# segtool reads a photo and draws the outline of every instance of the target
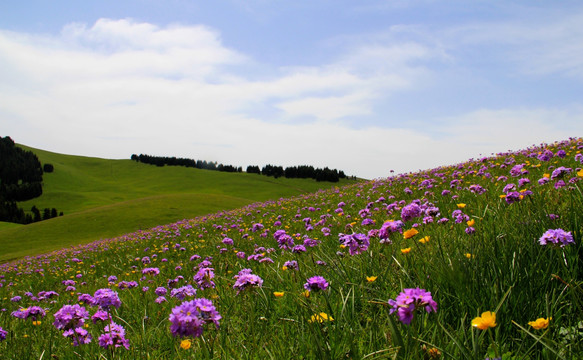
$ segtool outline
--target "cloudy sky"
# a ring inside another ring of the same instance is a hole
[[[132,153],[193,158],[240,166],[272,164],[286,166],[306,164],[343,170],[349,175],[370,178],[457,163],[470,158],[583,135],[583,2],[565,1],[298,0],[121,0],[79,1],[3,0],[0,6],[0,136],[10,136],[15,142],[54,152],[108,158],[129,158]]]

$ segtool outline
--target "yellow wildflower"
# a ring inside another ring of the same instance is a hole
[[[378,276],[367,276],[366,278],[367,282],[372,282],[376,281],[377,277]]]
[[[583,169],[581,169],[581,170],[577,172],[577,174],[579,177],[583,177]]]
[[[302,296],[306,297],[306,298],[310,297],[310,291],[306,290],[302,292]]]
[[[462,209],[466,207],[466,204],[464,203],[458,203],[457,206],[458,208]]]
[[[472,219],[466,222],[469,227],[470,225],[470,227],[474,225],[475,223],[475,219]]]
[[[494,312],[486,311],[488,312],[483,312],[480,317],[479,317],[474,318],[471,322],[472,326],[476,327],[481,330],[485,330],[489,328],[492,328],[496,326],[496,315]]]
[[[192,343],[190,339],[184,339],[186,340],[182,340],[180,344],[180,347],[185,350],[189,349],[191,347]]]
[[[415,228],[411,228],[411,229],[404,231],[403,235],[404,239],[409,239],[418,234],[419,232]]]
[[[424,238],[420,239],[419,240],[420,243],[424,244],[428,242],[429,242],[430,238],[430,236],[425,236]]]
[[[411,250],[410,246],[409,248],[407,248],[401,249],[402,254],[408,254]]]
[[[275,291],[277,292],[273,292],[273,295],[276,297],[282,297],[284,296],[284,292],[279,292]]]
[[[550,320],[552,320],[552,318],[539,318],[534,321],[528,322],[528,324],[536,330],[545,329],[548,327]]]
[[[321,323],[325,321],[333,321],[334,319],[330,316],[327,314],[323,312],[318,313],[320,314],[316,314],[312,315],[310,320],[307,321],[310,323],[317,322]]]

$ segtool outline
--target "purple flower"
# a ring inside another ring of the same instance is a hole
[[[190,285],[187,285],[182,287],[173,289],[171,291],[171,296],[180,300],[184,300],[187,296],[189,297],[193,297],[196,293],[196,289],[194,288]]]
[[[79,346],[82,344],[88,344],[92,341],[92,336],[88,333],[89,332],[81,327],[76,327],[64,331],[63,334],[64,337],[72,338],[73,342],[73,346]]]
[[[328,288],[329,284],[325,278],[321,276],[312,276],[314,277],[310,277],[304,285],[304,288],[309,291],[314,291],[325,290]]]
[[[22,296],[15,296],[11,298],[11,301],[14,302],[20,302],[22,298],[20,297]]]
[[[89,314],[85,308],[77,304],[72,305],[65,305],[54,314],[55,320],[53,324],[57,329],[62,330],[67,330],[83,326],[85,319],[89,319]]]
[[[117,293],[109,288],[102,288],[104,289],[99,289],[95,292],[94,297],[95,303],[105,310],[109,310],[109,308],[113,307],[118,308],[121,306],[121,302]]]
[[[360,233],[354,233],[356,234],[345,235],[341,234],[340,239],[343,245],[347,246],[349,249],[349,254],[353,256],[361,253],[366,251],[370,245],[370,241],[367,235]]]
[[[397,312],[398,319],[404,324],[409,325],[413,318],[414,310],[424,307],[428,313],[437,311],[437,303],[432,298],[431,293],[419,288],[408,288],[410,289],[405,289],[397,296],[395,300],[391,299],[388,302],[391,307],[390,314]]]
[[[104,348],[109,348],[107,347],[114,346],[115,348],[123,346],[129,351],[129,341],[125,337],[125,330],[122,326],[115,323],[116,322],[112,322],[108,325],[104,327],[104,332],[106,332],[99,337],[99,345]]]
[[[563,176],[567,174],[572,172],[572,169],[570,168],[566,168],[562,166],[560,166],[553,171],[551,175],[551,179],[558,179],[563,178]]]
[[[80,294],[78,297],[78,302],[81,302],[89,305],[92,306],[96,305],[95,299],[89,294]]]
[[[292,250],[293,253],[301,253],[306,252],[306,247],[303,245],[297,245],[293,247]]]
[[[20,308],[19,310],[12,312],[12,316],[22,319],[26,319],[30,317],[31,317],[33,321],[35,321],[39,318],[46,316],[46,314],[45,309],[42,308],[38,306],[31,306],[33,307],[25,308]]]
[[[233,288],[237,290],[237,294],[249,288],[256,287],[262,287],[263,281],[260,277],[252,273],[251,269],[243,269],[233,278],[237,280],[233,286]]]
[[[155,294],[159,296],[162,296],[166,294],[168,290],[164,287],[157,287],[155,291]]]
[[[227,237],[222,240],[222,242],[223,244],[228,245],[233,245],[234,243],[233,239]]]
[[[95,324],[99,321],[105,321],[109,320],[109,316],[108,312],[105,311],[100,309],[101,310],[96,311],[96,312],[91,318],[92,322]]]
[[[411,204],[404,206],[401,212],[401,217],[404,222],[408,221],[414,218],[418,217],[422,214],[422,210],[420,206],[419,205],[415,203],[411,203]]]
[[[287,269],[294,270],[298,270],[299,268],[298,263],[296,260],[292,260],[290,261],[286,261],[283,266]]]
[[[155,276],[159,274],[160,272],[159,268],[145,268],[142,270],[142,274]]]
[[[193,279],[197,284],[202,291],[206,288],[215,288],[215,284],[213,280],[212,280],[215,276],[214,269],[209,267],[204,267],[200,269],[196,272],[198,273],[194,275]]]
[[[202,335],[204,325],[212,322],[218,328],[221,317],[210,300],[202,298],[184,302],[180,305],[172,309],[169,319],[171,323],[170,330],[173,336],[185,337],[189,336],[198,337]]]
[[[7,331],[5,331],[1,326],[0,329],[0,341],[2,341],[6,339]]]
[[[559,228],[560,229],[550,229],[545,232],[539,240],[540,245],[547,245],[549,244],[555,246],[564,247],[570,244],[574,244],[573,236],[572,236],[571,232],[567,232]]]

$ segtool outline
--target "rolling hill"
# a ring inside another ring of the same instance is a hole
[[[220,211],[234,209],[256,202],[289,197],[349,183],[348,179],[336,184],[305,179],[272,178],[255,174],[221,172],[179,167],[158,167],[127,160],[115,160],[60,154],[18,145],[35,153],[43,164],[48,163],[54,165],[54,173],[44,173],[43,196],[18,204],[27,211],[34,205],[38,208],[57,208],[64,216],[24,226],[0,222],[0,240],[3,250],[0,256],[0,263],[25,256],[42,253],[68,246],[116,236],[139,230]]]

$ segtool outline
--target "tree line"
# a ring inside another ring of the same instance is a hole
[[[242,167],[237,167],[229,165],[220,164],[216,162],[201,160],[197,160],[185,158],[168,157],[154,156],[142,154],[138,155],[132,153],[131,160],[161,167],[166,165],[169,166],[179,166],[190,167],[200,169],[228,172],[242,172]]]
[[[0,221],[11,222],[25,224],[46,219],[57,216],[57,209],[44,209],[43,216],[40,215],[40,211],[33,206],[30,213],[26,213],[22,208],[18,207],[17,202],[33,199],[42,195],[43,172],[52,172],[54,169],[53,165],[49,164],[42,166],[37,156],[32,152],[16,147],[14,142],[9,136],[0,138]]]
[[[254,173],[273,177],[300,178],[310,178],[319,181],[337,182],[341,179],[347,178],[344,172],[336,169],[323,168],[316,168],[306,165],[287,167],[277,166],[268,164],[261,168],[255,165],[246,166],[246,173]],[[185,158],[154,156],[143,154],[132,154],[130,159],[139,162],[159,166],[181,166],[209,170],[228,172],[242,172],[242,167],[238,167],[231,165],[218,164],[217,162],[190,159]]]
[[[315,168],[312,166],[305,165],[288,167],[284,168],[281,166],[276,166],[268,164],[260,169],[259,166],[248,166],[246,170],[247,173],[254,173],[268,176],[272,176],[276,178],[280,177],[293,178],[310,178],[319,181],[337,182],[341,179],[348,178],[343,171],[335,169],[329,169],[328,167],[322,168]]]

